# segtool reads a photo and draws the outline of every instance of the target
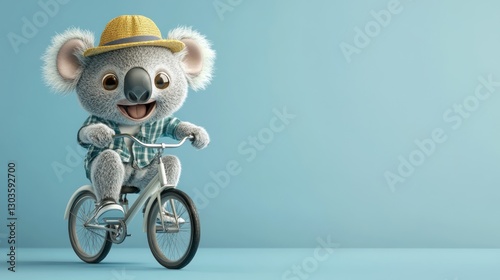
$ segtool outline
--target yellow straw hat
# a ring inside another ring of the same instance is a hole
[[[168,48],[174,53],[182,50],[185,46],[183,42],[176,40],[162,39],[161,32],[153,21],[146,17],[139,15],[122,15],[111,20],[106,26],[101,36],[99,46],[94,48],[89,48],[84,52],[84,56],[91,56],[110,51],[135,46],[156,46]]]

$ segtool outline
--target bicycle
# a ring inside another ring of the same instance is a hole
[[[163,266],[170,269],[179,269],[185,267],[193,258],[198,248],[200,237],[200,226],[198,214],[193,202],[188,195],[167,182],[164,165],[161,159],[164,149],[181,147],[191,136],[186,137],[176,144],[146,144],[129,134],[118,134],[113,137],[127,137],[143,147],[157,149],[156,157],[153,161],[158,167],[158,173],[142,191],[133,186],[122,186],[119,202],[124,209],[125,215],[124,220],[108,221],[104,224],[98,224],[93,218],[98,204],[92,185],[85,185],[76,190],[70,199],[66,208],[65,217],[68,221],[68,231],[72,248],[80,259],[88,263],[99,263],[107,256],[113,244],[121,244],[127,238],[127,227],[142,207],[147,203],[144,214],[143,230],[147,232],[148,244],[155,259]],[[136,200],[129,208],[127,194],[139,194]]]

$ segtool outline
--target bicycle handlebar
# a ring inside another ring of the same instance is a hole
[[[119,138],[124,137],[128,138],[132,140],[136,143],[144,147],[149,148],[163,149],[166,148],[175,148],[179,147],[184,144],[184,142],[188,139],[192,139],[195,137],[191,135],[184,137],[181,141],[176,144],[164,144],[166,143],[150,144],[144,143],[139,140],[135,137],[131,135],[127,134],[117,134],[112,137],[114,138]]]

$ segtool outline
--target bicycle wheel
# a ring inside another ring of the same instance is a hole
[[[89,191],[85,191],[78,195],[71,207],[68,223],[68,230],[71,244],[75,252],[82,261],[89,263],[98,263],[104,259],[110,251],[112,243],[109,237],[109,232],[103,229],[97,229],[85,227],[84,225],[90,218],[94,214],[96,199],[95,195]]]
[[[161,193],[161,208],[156,199],[152,205],[147,218],[147,232],[148,242],[153,255],[160,264],[169,269],[179,269],[184,267],[191,261],[196,253],[199,244],[200,236],[200,227],[198,215],[194,204],[187,194],[177,189],[169,189]],[[161,210],[166,212],[171,218],[170,222],[165,222],[163,227],[159,214]],[[179,222],[175,224],[174,211],[177,215]]]

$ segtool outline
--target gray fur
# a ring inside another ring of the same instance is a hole
[[[135,186],[142,190],[145,188],[150,181],[157,173],[158,169],[156,164],[153,163],[148,166],[140,170],[133,169],[130,164],[125,164],[125,174],[124,185],[128,185]],[[167,183],[177,185],[180,177],[181,171],[181,165],[179,159],[175,156],[171,155],[167,155],[162,157],[162,162],[164,163],[165,169],[167,176]]]
[[[186,73],[185,59],[188,54],[186,50],[174,54],[168,48],[148,46],[124,48],[88,57],[83,57],[83,52],[87,49],[93,47],[94,38],[92,33],[74,28],[56,36],[43,57],[44,63],[43,71],[46,83],[56,91],[65,92],[76,90],[78,99],[83,108],[91,114],[116,123],[120,125],[140,125],[169,117],[181,108],[187,96],[189,85],[193,90],[203,89],[209,84],[212,77],[215,54],[209,42],[204,36],[189,28],[179,27],[169,32],[169,38],[181,40],[185,39],[194,40],[200,49],[203,66],[199,73]],[[117,153],[111,150],[105,150],[92,161],[90,170],[91,178],[98,200],[109,198],[118,201],[121,185],[132,185],[143,189],[157,173],[157,168],[154,163],[140,170],[133,169],[130,163],[123,163]],[[152,86],[152,98],[156,103],[156,109],[150,117],[141,121],[135,121],[125,117],[117,108],[117,103],[124,100],[123,81],[127,71],[135,67],[140,67],[146,70],[153,80],[157,73],[162,72],[166,73],[170,79],[170,84],[167,88],[162,90]],[[75,74],[76,79],[64,79],[58,70],[57,55],[60,49],[71,39],[78,39],[82,41],[83,48],[75,49],[74,54],[78,59],[80,67]],[[115,132],[104,124],[94,124],[81,129],[78,136],[81,141],[100,147],[107,147],[112,141],[112,137]],[[180,139],[188,135],[194,135],[193,146],[200,149],[207,146],[210,140],[208,134],[204,128],[187,122],[181,122],[175,132],[175,138]],[[170,183],[177,184],[181,171],[181,166],[179,161],[176,157],[167,155],[161,158],[166,167],[167,178]],[[112,91],[103,90],[102,81],[104,74],[113,73],[118,77],[118,87]]]
[[[135,186],[142,190],[146,187],[151,180],[158,172],[157,165],[153,163],[143,169],[137,170],[132,167],[130,163],[122,163],[117,153],[111,150],[107,150],[102,153],[92,162],[91,171],[92,181],[99,201],[109,198],[118,201],[120,189],[122,185]],[[167,155],[162,157],[167,177],[167,183],[177,185],[181,174],[181,165],[179,159],[172,155]]]
[[[213,67],[216,54],[212,48],[211,43],[207,40],[205,36],[201,34],[189,27],[180,26],[170,31],[168,35],[168,39],[175,39],[179,40],[190,39],[197,41],[203,51],[203,68],[201,72],[196,75],[185,75],[188,81],[192,88],[196,91],[201,89],[205,89],[212,79]],[[186,54],[185,51],[180,54],[183,59]]]
[[[78,137],[82,142],[94,145],[100,148],[108,147],[112,142],[115,134],[114,130],[107,126],[103,124],[92,124],[82,128],[79,132]]]
[[[112,199],[116,202],[118,202],[120,192],[125,173],[124,166],[119,155],[115,152],[111,150],[105,150],[94,159],[91,166],[91,178],[94,188],[96,191],[96,196],[98,201],[102,201],[104,199]]]
[[[187,122],[183,122],[178,125],[178,126],[175,132],[175,138],[180,139],[189,135],[193,135],[194,136],[194,140],[192,141],[192,145],[198,149],[202,149],[208,146],[210,140],[209,136],[207,132],[203,127],[197,126],[191,123]]]
[[[94,36],[92,32],[75,28],[70,28],[64,32],[53,37],[51,45],[47,49],[42,58],[44,62],[43,71],[45,83],[57,92],[64,93],[68,93],[75,90],[78,79],[70,80],[65,79],[60,76],[56,64],[57,62],[56,57],[64,43],[72,39],[78,39],[82,41],[86,49],[81,49],[75,50],[75,55],[83,66],[87,59],[83,56],[83,52],[87,49],[93,47],[94,43]],[[80,75],[83,69],[83,68],[79,71],[78,76]]]
[[[179,109],[182,105],[187,96],[188,88],[188,84],[181,66],[181,61],[179,55],[171,53],[168,49],[160,47],[132,47],[117,50],[93,56],[88,58],[87,64],[77,85],[76,89],[80,103],[88,112],[96,116],[113,121],[119,124],[133,125],[142,124],[146,122],[153,122],[171,115]],[[152,99],[156,101],[157,107],[152,116],[148,119],[142,122],[133,121],[123,116],[116,107],[117,102],[124,99],[123,89],[124,85],[123,81],[127,71],[134,67],[142,67],[149,73],[152,79],[161,71],[165,72],[170,78],[170,85],[166,89],[161,90],[153,86]],[[118,76],[119,83],[116,90],[103,92],[101,84],[102,78],[107,73],[113,73]]]

